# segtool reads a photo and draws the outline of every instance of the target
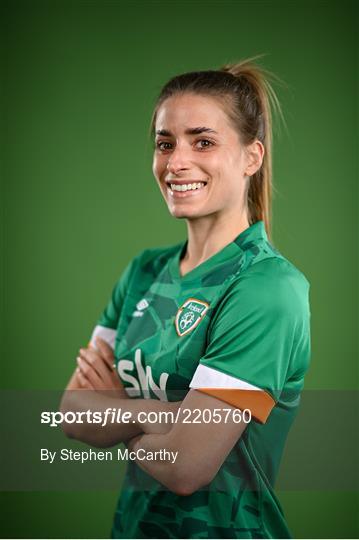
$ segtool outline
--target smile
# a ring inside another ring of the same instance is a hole
[[[197,182],[199,183],[185,184],[180,185],[174,184],[170,184],[172,191],[187,191],[191,190],[200,189],[206,185],[202,182]]]
[[[179,197],[188,196],[196,194],[204,189],[207,183],[207,182],[182,183],[175,183],[167,182],[167,187],[169,192],[171,196]]]

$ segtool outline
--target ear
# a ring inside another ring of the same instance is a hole
[[[255,142],[247,146],[246,149],[247,165],[245,171],[246,176],[251,176],[257,172],[260,168],[262,164],[265,150],[263,144],[257,139]]]

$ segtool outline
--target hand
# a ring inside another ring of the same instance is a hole
[[[138,441],[140,441],[143,436],[143,434],[139,434],[139,435],[133,437],[124,442],[125,446],[130,450],[128,451],[132,451],[134,450],[136,446]]]
[[[115,395],[121,398],[129,398],[118,375],[115,370],[114,363],[114,357],[112,348],[102,338],[96,337],[96,343],[97,349],[91,346],[85,348],[81,348],[77,360],[78,367],[76,371],[79,382],[82,388],[107,393],[111,390],[111,395]]]

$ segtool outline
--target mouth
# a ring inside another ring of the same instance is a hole
[[[176,197],[181,197],[193,195],[197,194],[203,191],[207,185],[207,181],[201,180],[190,180],[182,180],[180,181],[176,180],[170,181],[172,180],[166,181],[167,188],[170,195]]]

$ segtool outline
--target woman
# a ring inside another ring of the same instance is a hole
[[[139,457],[139,449],[154,453],[164,449],[178,454],[175,461],[139,459],[129,464],[112,531],[112,537],[143,538],[279,538],[291,536],[273,487],[286,437],[297,410],[310,356],[310,335],[309,284],[304,275],[270,243],[271,165],[271,105],[279,105],[265,72],[249,59],[217,70],[187,73],[172,78],[162,89],[153,114],[151,130],[155,137],[153,172],[172,217],[187,219],[188,240],[170,247],[143,250],[128,266],[115,287],[110,301],[96,325],[89,346],[79,350],[78,367],[66,389],[93,389],[92,407],[114,407],[129,410],[137,420],[139,411],[180,411],[179,420],[172,423],[112,425],[102,428],[70,424],[65,429],[68,435],[98,446],[108,446],[123,442]],[[65,393],[61,409],[87,407],[85,396]],[[103,390],[113,389],[114,395],[104,395]]]

